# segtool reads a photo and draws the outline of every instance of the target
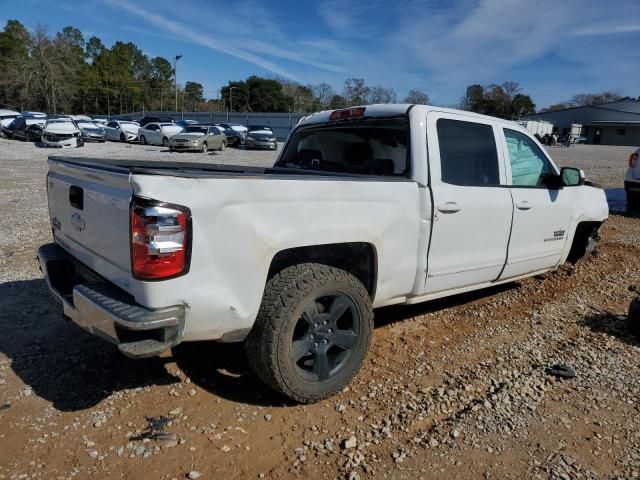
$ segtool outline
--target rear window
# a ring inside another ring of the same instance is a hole
[[[409,171],[408,149],[409,135],[409,123],[406,117],[399,118],[367,119],[336,124],[328,124],[303,128],[297,131],[288,142],[285,152],[275,167],[297,168],[327,172],[383,176],[406,176]]]

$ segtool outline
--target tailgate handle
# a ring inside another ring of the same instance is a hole
[[[83,210],[83,189],[80,187],[72,185],[69,189],[69,199],[70,205],[79,210]]]

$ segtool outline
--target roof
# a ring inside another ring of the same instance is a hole
[[[20,113],[12,110],[4,109],[0,109],[0,116],[4,116],[15,115],[17,116],[21,114]]]
[[[527,116],[527,117],[531,117],[542,114],[560,112],[569,110],[584,109],[588,108],[597,109],[608,110],[627,113],[640,114],[640,100],[622,100],[619,101],[596,105],[587,105],[570,107],[566,108],[535,113]]]
[[[329,122],[329,118],[332,112],[338,110],[345,110],[349,108],[365,108],[365,117],[369,118],[398,116],[407,114],[411,108],[415,107],[423,110],[425,114],[431,111],[458,114],[478,119],[482,119],[503,124],[507,124],[521,128],[516,122],[508,120],[476,113],[468,111],[428,105],[408,104],[376,104],[372,105],[355,106],[342,109],[329,110],[316,113],[301,118],[298,125],[321,124]]]

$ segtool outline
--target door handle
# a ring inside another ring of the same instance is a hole
[[[438,205],[438,211],[442,212],[443,213],[455,213],[461,210],[461,207],[455,202],[446,202],[446,203]]]
[[[528,201],[524,200],[517,203],[516,202],[516,207],[521,210],[528,210],[532,208],[532,206]]]

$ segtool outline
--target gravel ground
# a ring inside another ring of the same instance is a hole
[[[626,331],[625,316],[633,295],[626,287],[640,284],[640,217],[628,213],[612,215],[604,226],[596,255],[572,267],[562,267],[557,272],[488,290],[409,307],[393,307],[377,310],[373,349],[353,384],[331,399],[309,406],[291,405],[261,385],[249,371],[241,346],[206,342],[182,345],[161,358],[133,361],[120,356],[114,348],[62,319],[59,306],[50,298],[33,257],[36,247],[50,240],[44,181],[48,151],[29,144],[0,140],[0,328],[0,479],[135,478],[177,479],[182,478],[501,478],[637,478],[640,473],[640,342]],[[620,189],[630,147],[578,146],[548,150],[560,165],[583,167],[589,178],[611,189]],[[118,158],[175,158],[203,161],[201,154],[168,154],[161,148],[107,143],[66,151],[62,154]],[[206,156],[214,162],[268,165],[276,158],[273,152],[228,151]],[[562,381],[545,373],[545,367],[564,362],[576,367],[576,378]]]

